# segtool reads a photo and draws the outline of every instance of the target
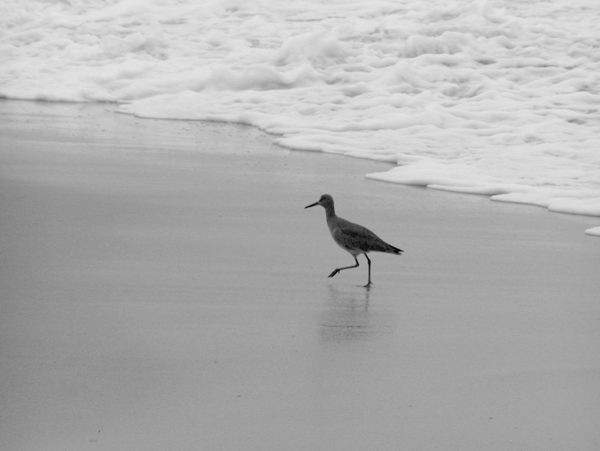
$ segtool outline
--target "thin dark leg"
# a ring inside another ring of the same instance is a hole
[[[372,285],[371,278],[371,261],[367,255],[366,253],[364,254],[368,262],[368,281],[367,285],[364,286],[368,288]]]
[[[356,257],[354,257],[355,259],[356,265],[345,267],[338,268],[333,271],[328,277],[330,278],[335,276],[336,275],[342,270],[358,267],[359,265],[358,261]]]

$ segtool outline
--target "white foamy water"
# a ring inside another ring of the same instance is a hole
[[[438,0],[389,1],[245,0],[202,1],[186,0],[66,0],[62,2],[3,0],[0,5],[0,97],[57,101],[105,101],[121,103],[120,111],[144,117],[230,121],[251,124],[276,135],[276,142],[289,148],[336,153],[396,163],[391,171],[366,176],[388,182],[424,185],[432,188],[490,195],[493,200],[541,205],[553,211],[600,216],[600,3],[596,0],[555,0],[551,1],[489,0],[442,2]],[[586,232],[600,236],[600,226]]]

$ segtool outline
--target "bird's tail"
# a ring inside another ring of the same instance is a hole
[[[404,251],[395,247],[390,245],[390,249],[389,252],[397,255],[401,255]]]

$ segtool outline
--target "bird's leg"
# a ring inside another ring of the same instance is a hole
[[[336,275],[342,270],[358,267],[359,265],[358,261],[356,257],[354,257],[355,259],[356,265],[345,267],[338,268],[333,271],[328,277],[330,278],[335,276]]]
[[[367,255],[366,253],[364,254],[368,262],[368,282],[364,287],[368,288],[372,285],[371,278],[371,261]]]

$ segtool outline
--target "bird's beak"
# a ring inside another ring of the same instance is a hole
[[[316,202],[314,203],[309,205],[305,207],[305,209],[313,207],[320,204],[318,203],[320,202]]]

